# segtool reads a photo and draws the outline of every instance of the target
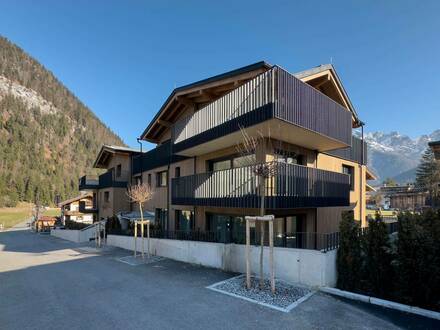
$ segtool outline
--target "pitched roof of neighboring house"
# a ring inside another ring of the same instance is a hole
[[[429,142],[428,145],[431,146],[440,146],[440,141],[431,141],[433,142]]]
[[[151,142],[156,142],[153,134],[150,134],[153,128],[159,129],[161,127],[165,129],[169,126],[168,116],[171,118],[173,110],[179,109],[187,103],[194,101],[189,100],[185,97],[181,99],[177,98],[199,90],[203,86],[206,92],[195,96],[196,97],[208,97],[211,101],[225,94],[236,87],[237,82],[243,83],[255,77],[256,73],[261,73],[270,69],[273,66],[264,61],[261,61],[256,63],[249,65],[224,73],[217,75],[176,88],[170,94],[155,116],[141,135],[140,138]],[[220,93],[219,89],[223,89]]]
[[[93,167],[98,168],[105,168],[105,164],[108,159],[113,155],[117,153],[128,154],[138,154],[142,153],[139,150],[122,146],[108,145],[103,145],[101,148],[93,165]]]
[[[58,204],[59,207],[61,207],[65,205],[73,203],[73,202],[78,201],[85,198],[92,198],[92,194],[88,193],[84,194],[82,194],[73,198],[71,198],[67,200],[63,201]]]

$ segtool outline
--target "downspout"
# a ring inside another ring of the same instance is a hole
[[[364,172],[363,174],[364,158],[364,127],[365,123],[361,122],[361,153],[360,182],[360,202],[361,226],[362,228],[362,222],[366,220],[365,217],[363,210],[364,205],[363,204],[363,184],[364,184],[363,180]]]

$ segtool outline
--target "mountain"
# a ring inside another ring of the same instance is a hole
[[[98,151],[102,144],[110,144],[125,145],[122,140],[107,127],[48,70],[18,47],[0,35],[0,206],[12,206],[18,201],[39,201],[46,204],[52,204],[57,194],[64,199],[77,193],[78,177],[89,171]]]
[[[392,178],[402,184],[414,181],[416,168],[418,166],[421,156],[428,146],[428,142],[438,140],[440,140],[440,129],[428,135],[423,135],[414,139],[396,132],[385,133],[381,132],[371,132],[365,134],[365,139],[368,143],[368,166],[377,174],[378,178],[377,183],[381,182],[387,178]]]

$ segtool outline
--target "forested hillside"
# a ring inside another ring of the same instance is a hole
[[[121,139],[107,127],[51,73],[17,46],[0,36],[0,206],[12,206],[19,201],[34,202],[37,198],[41,203],[52,204],[57,194],[64,198],[77,194],[79,176],[89,172],[101,144],[111,144],[124,145]]]

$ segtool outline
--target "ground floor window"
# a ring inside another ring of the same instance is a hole
[[[180,231],[189,232],[193,230],[195,226],[194,221],[194,213],[193,211],[181,210],[176,210],[175,217],[175,227],[176,231]]]
[[[292,215],[290,216],[276,217],[274,221],[274,246],[280,247],[301,248],[306,246],[308,238],[311,234],[306,233],[305,222],[305,215]],[[206,225],[207,231],[214,233],[218,241],[224,243],[246,244],[246,226],[244,216],[238,216],[208,213],[206,217],[207,221]],[[250,234],[252,244],[259,244],[261,236],[261,231],[259,227],[252,224]],[[268,227],[266,224],[265,229],[265,245],[269,245],[269,236]]]

